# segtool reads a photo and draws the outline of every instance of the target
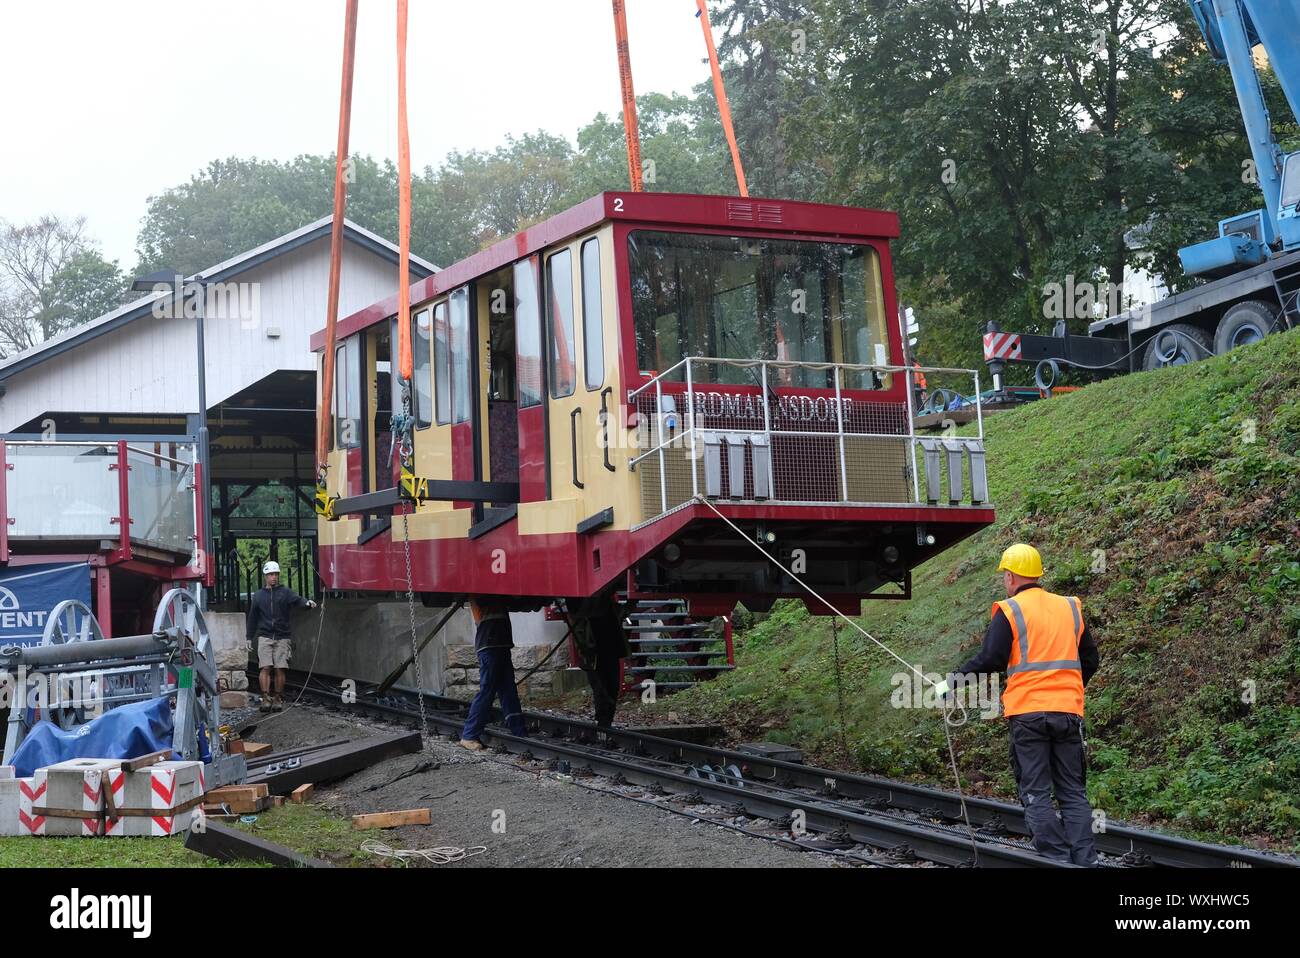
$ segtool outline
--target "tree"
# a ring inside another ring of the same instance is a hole
[[[126,284],[116,262],[105,261],[85,234],[84,217],[66,221],[55,216],[46,216],[22,226],[0,223],[0,355],[7,356],[46,341],[61,332],[87,322],[121,304]]]

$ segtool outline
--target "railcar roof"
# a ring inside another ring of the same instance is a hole
[[[410,303],[419,304],[604,222],[623,221],[649,225],[692,226],[814,235],[821,237],[893,239],[899,235],[898,215],[889,211],[797,201],[708,195],[609,191],[597,195],[451,265],[410,286]],[[386,320],[396,313],[399,298],[396,294],[339,320],[336,335],[341,338]],[[324,329],[312,333],[311,346],[316,352],[324,348]]]

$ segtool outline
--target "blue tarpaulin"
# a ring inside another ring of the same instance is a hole
[[[69,564],[45,564],[7,569],[0,573],[0,643],[27,645],[40,644],[48,615],[58,603],[66,599],[76,599],[90,605],[90,570],[85,562]]]
[[[17,777],[30,777],[35,769],[76,758],[134,758],[172,746],[173,734],[173,716],[168,697],[164,696],[152,700],[120,706],[79,727],[65,731],[49,721],[42,721],[35,725],[14,754],[12,762]]]

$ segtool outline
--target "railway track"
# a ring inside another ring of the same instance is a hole
[[[1019,805],[978,797],[966,797],[966,810],[975,833],[974,845],[962,820],[959,796],[944,790],[800,764],[618,728],[603,729],[583,720],[549,713],[524,712],[530,737],[520,738],[493,727],[483,737],[491,749],[549,762],[555,770],[599,774],[621,785],[638,785],[655,794],[667,793],[785,825],[798,821],[807,832],[873,848],[876,854],[860,857],[873,864],[897,864],[918,860],[944,866],[1065,867],[1038,856],[1030,846],[1023,811]],[[1095,836],[1104,867],[1297,868],[1300,860],[1246,848],[1205,843],[1120,824],[1110,824]],[[408,724],[419,724],[419,701],[414,691],[395,689],[377,697],[370,686],[358,685],[355,703],[344,704],[334,677],[290,672],[289,685],[311,699],[344,710]],[[431,731],[458,738],[467,705],[459,700],[426,693],[423,697]]]

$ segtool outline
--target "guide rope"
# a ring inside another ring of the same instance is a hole
[[[964,725],[969,718],[965,706],[954,694],[951,701],[945,693],[946,683],[935,682],[842,612],[773,556],[758,542],[746,534],[703,495],[699,494],[694,499],[706,506],[741,538],[755,548],[766,558],[836,616],[846,622],[891,657],[906,667],[923,683],[927,683],[939,693],[944,713],[943,727],[948,748],[950,765],[963,818],[975,858],[975,864],[979,862],[977,841],[969,817],[960,772],[949,728]]]

